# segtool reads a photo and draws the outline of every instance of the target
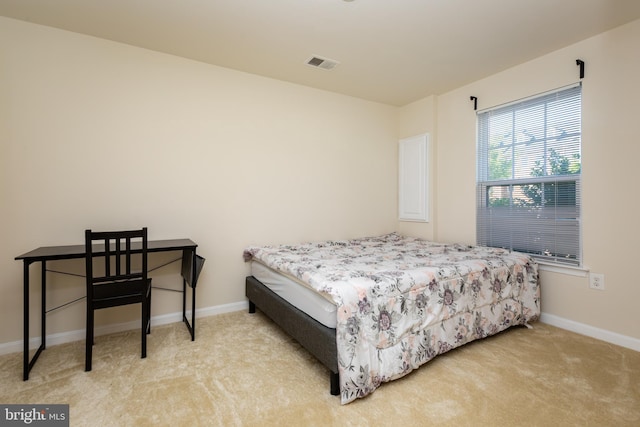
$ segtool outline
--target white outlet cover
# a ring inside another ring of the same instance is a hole
[[[600,290],[605,290],[604,274],[590,273],[589,278],[589,284],[590,288]]]

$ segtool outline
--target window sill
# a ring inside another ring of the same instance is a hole
[[[563,274],[580,277],[588,277],[589,270],[583,267],[567,266],[549,263],[542,261],[537,260],[541,271],[546,271],[550,272]]]

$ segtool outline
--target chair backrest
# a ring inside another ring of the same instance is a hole
[[[102,283],[138,279],[147,279],[147,228],[137,230],[94,232],[90,230],[85,230],[87,293],[90,298],[92,286]]]

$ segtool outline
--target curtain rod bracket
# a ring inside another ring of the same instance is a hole
[[[580,79],[583,79],[584,77],[584,71],[585,63],[583,60],[577,59],[576,61],[576,65],[580,67]]]
[[[473,96],[470,96],[470,100],[474,102],[474,110],[477,110],[477,97]]]

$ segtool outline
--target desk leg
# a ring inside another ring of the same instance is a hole
[[[24,348],[23,361],[23,379],[24,381],[28,380],[29,370],[29,320],[30,316],[29,309],[29,269],[30,263],[25,259],[23,268],[24,268],[23,284],[24,288],[23,301],[23,338],[24,340],[23,344]]]
[[[183,286],[182,292],[183,294],[183,320],[191,336],[191,340],[195,341],[195,292],[197,277],[197,262],[196,251],[195,249],[189,250],[184,249],[183,254],[182,268]],[[191,319],[191,324],[186,316],[187,285],[192,288],[192,304],[191,308],[192,312]]]
[[[23,280],[24,284],[24,302],[23,311],[24,317],[23,322],[24,330],[23,340],[24,338],[23,349],[23,380],[28,381],[29,373],[41,353],[45,349],[46,337],[46,262],[42,260],[42,272],[41,285],[42,289],[41,306],[41,343],[33,357],[29,360],[29,352],[30,330],[29,324],[30,320],[30,302],[29,298],[30,278],[30,262],[24,260],[24,276]]]
[[[192,288],[192,309],[191,324],[186,316],[186,311],[187,289],[187,282],[183,278],[183,320],[191,336],[191,340],[194,341],[195,339],[195,288]]]
[[[196,340],[195,339],[195,316],[196,308],[195,310],[196,300],[196,288],[194,285],[192,288],[192,320],[191,325],[192,325],[191,329],[191,333],[192,341]]]
[[[192,255],[192,275],[191,279],[192,283],[191,282],[192,294],[192,306],[191,337],[193,342],[195,339],[195,317],[196,309],[195,302],[196,304],[195,297],[197,281],[197,260],[196,249],[194,248]]]
[[[46,271],[46,261],[42,261],[41,284],[41,347],[43,351],[46,347],[46,287],[46,280],[47,276]]]

